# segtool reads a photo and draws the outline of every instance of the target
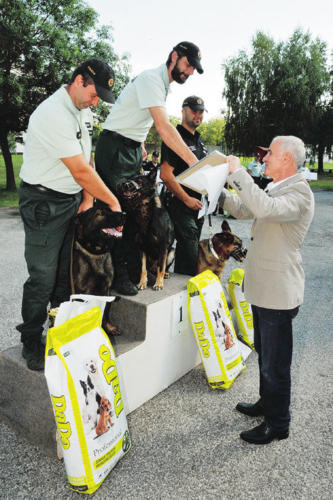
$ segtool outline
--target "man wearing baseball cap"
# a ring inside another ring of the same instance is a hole
[[[93,58],[82,63],[74,72],[68,85],[64,85],[39,105],[30,117],[20,174],[21,180],[19,205],[25,232],[25,257],[29,274],[29,278],[24,285],[22,305],[23,322],[17,326],[23,345],[22,355],[27,361],[28,367],[33,370],[43,370],[45,346],[40,342],[49,302],[54,308],[69,298],[69,270],[70,248],[72,237],[72,219],[77,213],[92,207],[94,197],[98,198],[114,211],[122,211],[117,199],[95,172],[91,152],[91,140],[93,132],[93,117],[89,107],[97,105],[100,97],[107,102],[115,102],[112,90],[114,79],[114,73],[111,67],[103,61]]]
[[[197,268],[198,248],[204,217],[198,218],[198,212],[202,206],[200,194],[186,187],[181,186],[174,178],[188,168],[187,163],[163,142],[161,152],[161,178],[170,193],[169,197],[168,210],[172,219],[174,224],[176,240],[175,264],[174,268],[175,272],[192,276],[196,274]],[[203,143],[200,133],[196,130],[202,122],[205,109],[204,101],[199,97],[193,95],[186,98],[183,103],[182,108],[182,121],[181,125],[177,125],[177,130],[184,141],[194,154],[199,160],[206,156],[207,150]]]
[[[142,163],[142,154],[144,150],[144,142],[153,123],[165,144],[189,166],[193,165],[197,159],[168,118],[165,103],[170,84],[174,81],[182,85],[196,69],[202,75],[201,56],[199,48],[191,42],[183,41],[174,46],[165,63],[156,68],[142,72],[125,87],[110,112],[105,122],[96,147],[95,161],[97,171],[112,191],[116,194],[116,187],[120,182],[139,174]],[[114,289],[119,293],[127,295],[135,295],[138,291],[134,283],[139,272],[138,253],[133,244],[134,238],[131,226],[135,227],[135,223],[131,219],[131,215],[127,214],[123,237],[120,241],[115,244],[112,255],[115,269]]]

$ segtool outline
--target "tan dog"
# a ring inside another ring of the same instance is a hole
[[[103,396],[101,399],[100,403],[99,412],[100,413],[99,420],[96,427],[96,432],[97,436],[99,436],[103,434],[109,430],[109,428],[113,426],[114,424],[111,419],[111,404],[109,400],[105,397]]]
[[[238,261],[243,261],[246,254],[246,249],[242,247],[242,241],[239,237],[232,233],[228,223],[224,220],[221,225],[222,231],[221,233],[217,233],[210,239],[206,239],[199,242],[197,268],[197,274],[198,274],[206,270],[210,270],[215,273],[220,280],[226,263],[230,256],[234,257]]]

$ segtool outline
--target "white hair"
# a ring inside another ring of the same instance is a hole
[[[271,143],[278,141],[282,142],[281,143],[281,148],[283,152],[289,152],[292,156],[296,164],[297,168],[303,165],[306,158],[305,146],[303,141],[299,138],[295,136],[275,136]]]

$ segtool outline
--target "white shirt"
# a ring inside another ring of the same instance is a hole
[[[78,193],[82,188],[74,179],[70,171],[60,159],[75,156],[83,153],[86,161],[90,162],[91,152],[91,138],[93,131],[93,117],[90,108],[79,110],[75,107],[64,85],[53,94],[39,105],[30,117],[23,157],[23,162],[20,173],[21,179],[30,184],[39,184],[57,191],[70,194]]]
[[[144,71],[131,81],[127,85],[123,90],[113,106],[106,120],[103,125],[103,129],[114,131],[126,137],[138,142],[144,142],[153,122],[149,109],[151,107],[165,107],[165,103],[169,88],[170,83],[166,63],[156,68]]]

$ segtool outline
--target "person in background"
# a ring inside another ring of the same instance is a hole
[[[30,370],[44,370],[45,347],[41,340],[48,304],[55,308],[70,297],[69,269],[72,237],[72,220],[75,215],[91,207],[95,198],[106,204],[114,211],[122,211],[118,200],[106,186],[94,169],[91,151],[91,142],[93,130],[93,116],[89,106],[97,106],[100,98],[107,102],[115,102],[112,90],[114,82],[114,73],[111,67],[101,60],[93,58],[82,63],[74,72],[68,85],[64,85],[37,107],[30,117],[20,176],[22,180],[19,195],[19,209],[24,224],[25,238],[25,255],[29,276],[23,287],[22,312],[23,322],[16,327],[20,333],[23,346],[22,354]]]
[[[143,168],[144,172],[147,173],[151,172],[152,171],[156,171],[158,170],[160,166],[159,161],[159,152],[157,151],[153,151],[152,155],[152,159],[146,163],[146,164]]]
[[[260,189],[247,174],[236,156],[228,156],[228,162],[230,167],[228,181],[236,191],[238,196],[234,196],[224,189],[220,198],[220,204],[237,218],[243,219],[254,218],[251,233],[251,239],[245,261],[244,293],[246,300],[252,305],[255,348],[258,354],[259,372],[259,400],[253,404],[242,402],[237,404],[236,410],[250,417],[265,417],[262,423],[247,431],[243,431],[239,436],[245,441],[256,444],[266,444],[275,439],[284,439],[289,437],[290,413],[291,369],[293,338],[292,331],[292,321],[296,316],[303,301],[304,293],[304,274],[300,249],[314,215],[314,196],[302,173],[298,173],[298,166],[303,164],[305,157],[305,148],[302,140],[293,136],[279,136],[274,138],[264,158],[267,173],[273,180],[267,187],[267,193]]]
[[[261,162],[260,161],[260,155],[259,153],[255,153],[254,159],[250,162],[247,168],[249,173],[253,179],[256,184],[260,187],[261,187],[261,182],[263,171],[263,167]]]
[[[161,156],[161,178],[168,190],[172,195],[168,205],[168,210],[174,225],[176,238],[177,242],[176,246],[174,272],[194,276],[196,273],[197,259],[198,253],[198,245],[204,220],[204,217],[198,218],[198,213],[202,206],[201,198],[200,194],[186,187],[182,187],[174,178],[188,168],[187,163],[164,143],[162,143]],[[207,150],[197,129],[202,122],[205,109],[204,101],[200,97],[194,96],[190,96],[184,100],[182,107],[182,121],[180,125],[177,125],[177,129],[184,141],[195,155],[198,160],[204,158],[207,154]]]

